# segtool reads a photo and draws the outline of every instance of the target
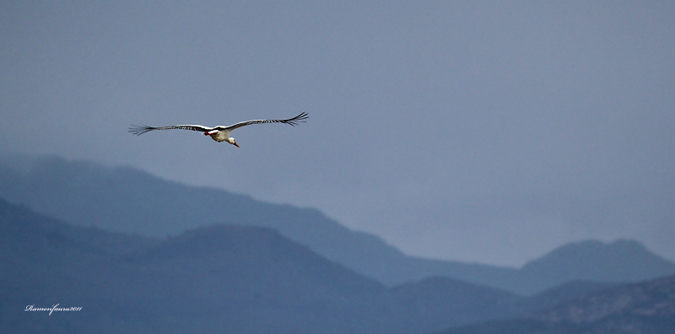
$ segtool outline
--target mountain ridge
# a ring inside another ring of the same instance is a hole
[[[593,280],[634,281],[660,276],[675,271],[675,264],[659,258],[647,251],[640,251],[641,257],[625,268],[608,268],[593,277],[590,270],[573,270],[577,264],[569,263],[559,268],[553,265],[543,269],[541,260],[530,262],[521,269],[451,261],[424,259],[406,255],[377,237],[366,233],[350,230],[316,210],[257,201],[249,196],[233,194],[224,190],[202,187],[193,187],[155,177],[145,172],[129,167],[107,167],[88,162],[66,160],[58,157],[18,158],[5,157],[0,159],[0,195],[16,203],[21,203],[45,214],[82,226],[94,226],[108,230],[160,237],[175,235],[192,228],[219,223],[273,228],[289,239],[304,245],[326,258],[344,265],[361,274],[390,286],[421,280],[435,276],[444,276],[527,295],[536,293],[571,280]],[[639,267],[643,262],[652,265]],[[611,243],[608,248],[616,249]],[[594,258],[587,254],[584,258]]]
[[[149,238],[72,225],[9,203],[0,198],[0,279],[0,332],[46,332],[61,333],[84,332],[122,332],[175,333],[198,330],[214,331],[295,333],[301,331],[324,333],[342,332],[363,333],[413,333],[432,332],[476,322],[492,321],[493,326],[510,326],[524,333],[523,328],[596,326],[593,321],[566,321],[565,315],[578,308],[568,306],[586,300],[602,305],[595,296],[608,294],[617,289],[616,284],[573,282],[527,297],[446,277],[439,277],[388,287],[318,255],[305,246],[294,243],[273,229],[251,226],[219,225],[205,226],[163,239]],[[44,306],[55,305],[82,307],[88,312],[84,318],[73,314],[36,318],[36,314],[24,312],[26,305]],[[547,321],[548,310],[558,310],[553,321]],[[534,313],[540,317],[509,320]],[[640,284],[618,286],[626,291]],[[670,305],[664,322],[675,308]],[[670,291],[671,305],[675,291],[674,285]],[[642,317],[646,314],[643,308],[636,317]],[[484,328],[472,326],[459,329]]]
[[[269,228],[226,225],[201,227],[161,240],[141,238],[72,225],[12,204],[0,199],[0,287],[0,332],[51,332],[55,333],[90,332],[116,333],[121,332],[176,333],[190,331],[227,331],[243,333],[271,332],[280,333],[310,332],[315,333],[385,333],[427,332],[476,320],[490,319],[508,311],[508,305],[489,309],[490,305],[516,301],[520,298],[507,292],[449,279],[412,283],[396,288],[389,288],[322,257]],[[23,311],[26,306],[47,307],[57,303],[65,307],[82,307],[82,312],[49,315]],[[473,312],[460,314],[454,311],[463,309],[462,305],[470,306]],[[137,243],[132,249],[109,246],[130,244]],[[439,295],[451,298],[432,299]],[[98,234],[97,238],[89,238],[91,234]]]

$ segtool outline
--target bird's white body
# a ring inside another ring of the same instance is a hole
[[[218,131],[219,130],[214,130],[209,132],[204,132],[206,133],[204,134],[209,136],[214,140],[218,142],[229,141],[230,138],[232,138],[233,141],[234,139],[235,138],[230,137],[230,132],[230,131],[226,130],[222,130]],[[234,142],[230,142],[232,145],[233,143]]]
[[[293,126],[300,122],[304,122],[308,117],[307,113],[304,112],[292,118],[280,120],[276,119],[267,119],[253,120],[241,122],[228,126],[224,126],[208,127],[200,125],[180,125],[159,127],[141,126],[131,126],[128,131],[136,135],[140,135],[150,131],[157,130],[182,129],[184,130],[199,131],[210,137],[217,142],[221,142],[226,141],[231,144],[239,147],[234,138],[230,136],[231,131],[237,128],[253,124],[276,123],[284,123]]]

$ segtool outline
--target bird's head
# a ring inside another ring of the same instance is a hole
[[[227,140],[227,142],[239,148],[239,145],[238,145],[233,137],[229,137]]]

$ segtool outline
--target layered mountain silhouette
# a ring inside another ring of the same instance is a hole
[[[507,292],[445,278],[437,278],[390,288],[324,258],[268,228],[219,225],[199,228],[165,239],[142,237],[70,225],[0,199],[0,333],[48,332],[53,333],[174,333],[197,332],[276,333],[423,333],[472,322],[501,318],[524,313],[518,308],[522,298]],[[28,308],[48,308],[55,306],[82,308],[76,312],[27,311]]]
[[[428,333],[472,323],[484,323],[452,330],[447,333],[665,333],[674,324],[675,276],[645,283],[627,285],[573,281],[528,297],[440,276],[389,287],[324,258],[272,229],[252,226],[216,225],[196,228],[168,238],[149,237],[72,225],[0,199],[0,332],[101,333],[124,332],[169,333],[199,332],[274,333]],[[75,312],[55,312],[39,311],[53,306],[80,308]]]
[[[13,203],[24,204],[37,211],[77,225],[98,227],[107,230],[153,237],[175,236],[185,231],[202,226],[222,224],[267,227],[275,230],[285,237],[306,247],[325,258],[340,264],[360,274],[390,286],[441,276],[528,295],[574,280],[604,282],[634,282],[675,273],[675,264],[652,254],[636,241],[618,241],[608,245],[594,241],[580,242],[565,246],[519,269],[451,261],[433,260],[407,256],[373,235],[350,230],[316,210],[256,201],[250,197],[212,188],[193,187],[161,179],[130,167],[107,167],[88,162],[70,161],[55,157],[32,158],[12,156],[0,158],[0,195]]]

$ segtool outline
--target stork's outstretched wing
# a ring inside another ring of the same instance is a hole
[[[172,126],[154,127],[148,126],[142,125],[144,126],[132,126],[129,128],[129,132],[135,135],[139,135],[155,130],[160,130],[179,129],[195,131],[205,132],[213,130],[214,128],[207,127],[199,125],[178,125]]]
[[[252,120],[240,122],[226,127],[220,126],[215,127],[214,129],[219,130],[226,130],[231,131],[240,127],[254,124],[275,123],[282,123],[294,126],[301,122],[305,122],[309,115],[305,112],[302,113],[292,118],[280,120],[276,119],[268,119]]]

